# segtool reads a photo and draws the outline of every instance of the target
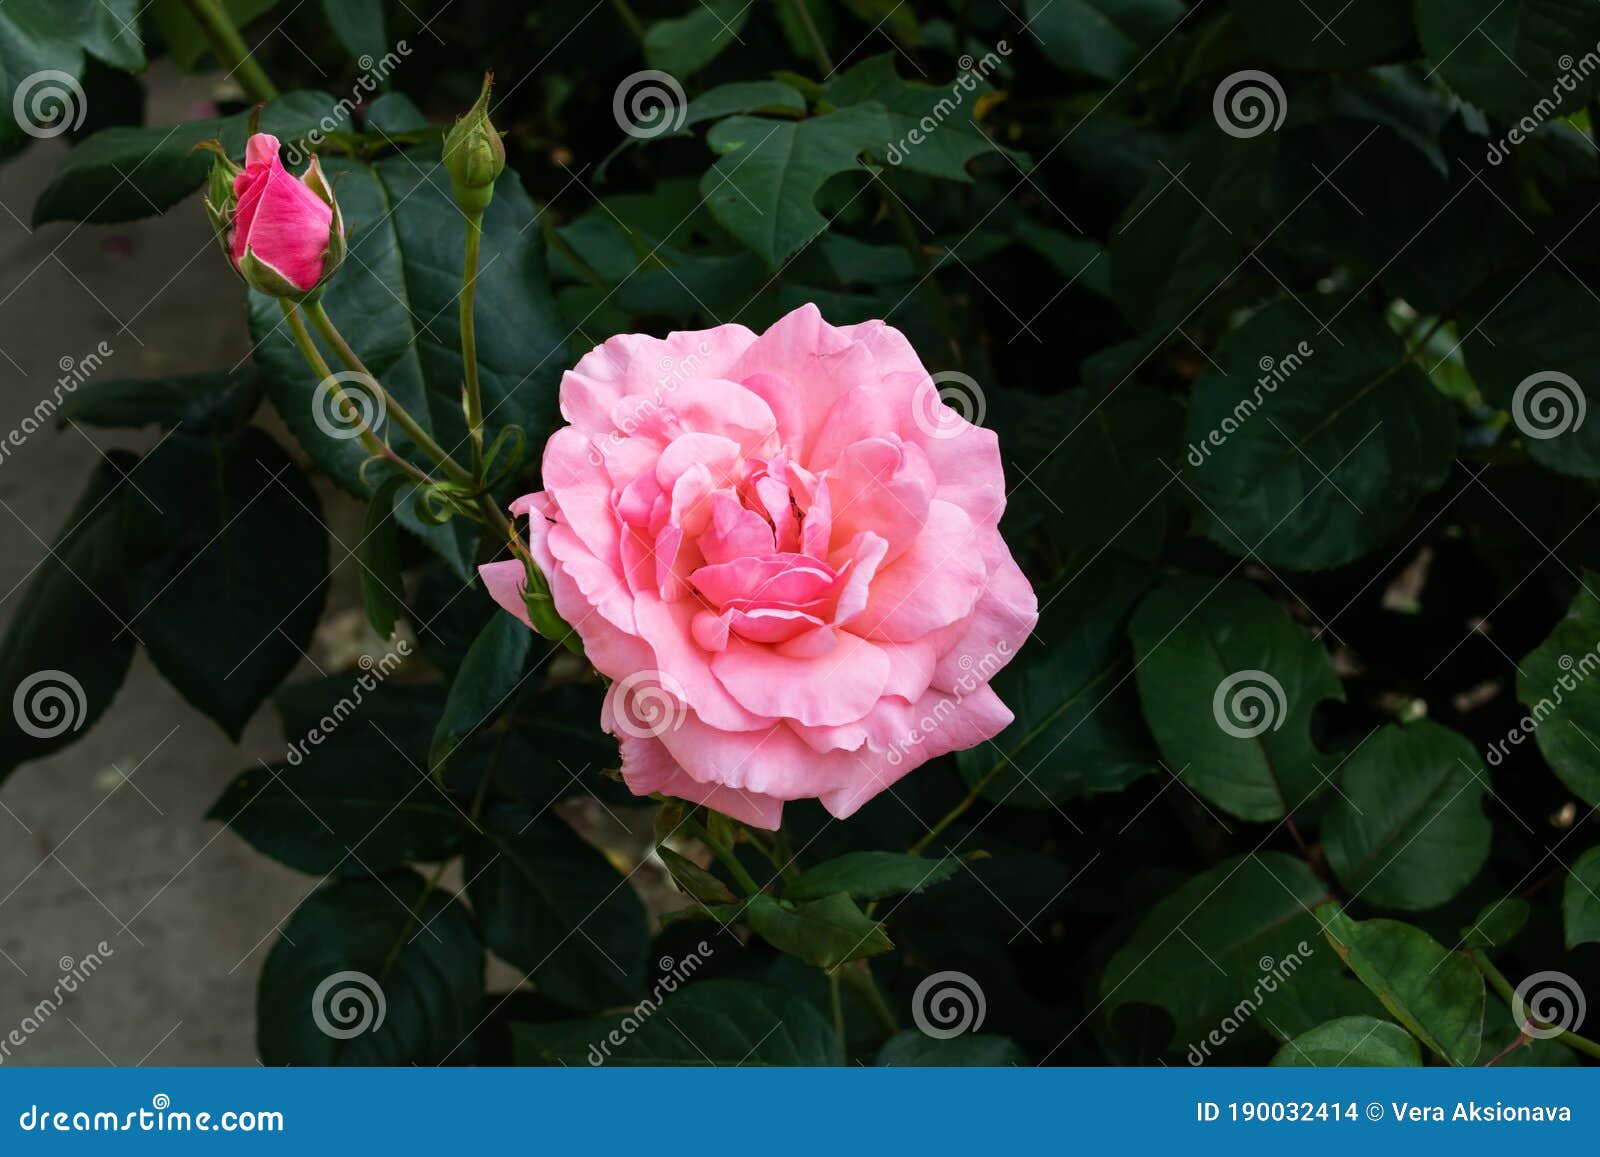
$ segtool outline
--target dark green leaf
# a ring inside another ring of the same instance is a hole
[[[1231,859],[1194,878],[1154,907],[1107,966],[1099,988],[1108,1015],[1127,1003],[1143,1003],[1165,1008],[1176,1021],[1169,1052],[1189,1051],[1191,1063],[1201,1063],[1218,1044],[1208,1033],[1230,1034],[1242,1028],[1284,1040],[1336,1016],[1367,1011],[1371,1001],[1343,976],[1337,957],[1324,946],[1312,908],[1327,898],[1327,889],[1306,864],[1282,853],[1266,852]]]
[[[129,521],[154,516],[146,500],[123,481],[135,464],[131,455],[116,451],[94,472],[45,557],[38,564],[0,642],[0,694],[11,709],[0,712],[0,780],[21,764],[72,743],[104,713],[124,680],[137,642],[127,623],[136,607],[131,590]],[[19,524],[11,536],[27,535]]]
[[[1573,864],[1565,884],[1563,903],[1566,946],[1570,949],[1582,944],[1600,941],[1600,846],[1589,850]]]
[[[1596,74],[1574,71],[1572,56],[1600,42],[1600,10],[1586,0],[1416,0],[1416,19],[1423,50],[1442,79],[1465,98],[1507,121],[1520,119],[1552,99],[1569,104],[1561,115],[1576,113],[1595,88]],[[1568,84],[1556,85],[1563,76]]]
[[[658,846],[656,852],[668,869],[674,881],[683,893],[704,904],[720,904],[737,902],[735,895],[723,882],[710,872],[665,846]]]
[[[138,579],[136,629],[154,663],[182,695],[236,738],[262,701],[304,657],[326,598],[329,563],[328,533],[321,520],[321,501],[300,469],[267,433],[249,426],[226,440],[192,437],[181,431],[165,439],[140,466],[136,484],[160,510],[140,527],[140,534],[159,549]]]
[[[479,1021],[484,991],[484,955],[465,910],[441,889],[426,895],[423,880],[408,870],[362,879],[338,880],[319,889],[293,914],[263,966],[257,997],[257,1045],[262,1062],[271,1065],[391,1065],[463,1063],[473,1059],[472,1036]]]
[[[751,929],[779,950],[822,968],[832,968],[842,963],[889,951],[893,946],[880,923],[865,915],[849,896],[841,893],[817,900],[796,903],[777,900],[764,893],[751,898],[743,914]]]
[[[8,96],[0,129],[0,147],[15,148],[41,131],[54,135],[78,124],[88,111],[81,85],[75,91],[46,73],[65,73],[76,84],[85,77],[87,55],[123,71],[143,70],[147,59],[138,33],[139,0],[10,0],[0,8],[0,90]],[[13,118],[18,111],[28,119],[25,125]]]
[[[1426,719],[1405,726],[1389,725],[1367,739],[1344,761],[1337,793],[1324,822],[1323,839],[1330,867],[1352,896],[1381,907],[1418,911],[1445,903],[1469,883],[1487,860],[1492,832],[1482,807],[1488,780],[1474,746],[1463,737]]]
[[[1367,1016],[1354,1016],[1336,1019],[1320,1025],[1284,1044],[1271,1060],[1271,1066],[1345,1067],[1418,1067],[1422,1062],[1416,1040],[1404,1029],[1391,1022]]]
[[[1402,53],[1415,40],[1410,5],[1389,0],[1307,0],[1287,5],[1277,0],[1237,0],[1233,9],[1240,33],[1274,61],[1301,70],[1332,70],[1380,63]]]
[[[405,611],[405,590],[400,559],[399,533],[394,508],[395,497],[402,480],[393,476],[379,486],[370,500],[356,556],[360,569],[364,602],[370,624],[381,639],[387,640],[392,636],[396,621]]]
[[[1311,740],[1310,723],[1317,704],[1328,699],[1342,700],[1345,695],[1325,650],[1268,598],[1243,582],[1195,577],[1178,577],[1148,596],[1135,613],[1129,628],[1138,660],[1137,683],[1145,714],[1172,772],[1201,796],[1245,820],[1275,820],[1302,807],[1323,790],[1337,760],[1322,756]]]
[[[147,0],[146,7],[160,29],[173,57],[184,70],[193,71],[205,60],[211,58],[212,48],[204,32],[193,18],[183,0]],[[275,8],[281,0],[220,0],[220,6],[233,24],[242,28]]]
[[[873,900],[906,893],[916,893],[950,878],[960,869],[960,859],[950,855],[936,859],[884,851],[859,851],[837,856],[803,872],[784,887],[784,895],[792,900],[818,899],[835,893],[845,893],[859,900]]]
[[[438,724],[429,752],[429,767],[437,774],[460,745],[479,728],[490,722],[508,708],[511,698],[524,681],[524,671],[535,635],[518,619],[502,613],[492,617],[468,650],[451,686],[444,713]]]
[[[1483,978],[1464,954],[1447,951],[1422,930],[1399,922],[1379,919],[1355,923],[1334,904],[1330,903],[1316,910],[1329,943],[1355,974],[1402,1025],[1449,1064],[1471,1065],[1478,1054],[1484,1020],[1485,994]]]
[[[464,865],[469,894],[486,942],[498,956],[527,973],[542,993],[567,1006],[583,1010],[634,1001],[642,990],[650,937],[644,908],[629,882],[599,853],[561,821],[519,806],[505,805],[490,811],[482,822],[482,833],[469,839]]]
[[[1527,901],[1517,897],[1504,897],[1485,906],[1474,919],[1473,923],[1462,930],[1462,947],[1466,949],[1481,949],[1502,946],[1513,940],[1526,924],[1531,910]]]
[[[1497,766],[1515,746],[1520,746],[1531,732],[1545,758],[1562,782],[1588,805],[1600,804],[1600,751],[1595,745],[1600,739],[1600,682],[1589,681],[1600,667],[1600,656],[1593,650],[1600,635],[1600,575],[1584,569],[1581,584],[1567,612],[1545,640],[1519,663],[1518,697],[1530,712],[1490,748],[1489,761]]]
[[[751,5],[740,0],[695,0],[685,16],[654,22],[646,31],[643,44],[646,60],[651,67],[686,79],[707,65],[737,40],[749,16]]]
[[[816,210],[815,197],[826,181],[837,174],[862,171],[861,154],[882,148],[891,137],[887,114],[880,104],[863,104],[796,123],[736,115],[720,121],[707,133],[707,143],[720,157],[702,179],[701,190],[714,216],[733,234],[771,264],[779,265],[826,228],[829,220]]]
[[[66,400],[58,412],[59,419],[98,427],[129,428],[152,424],[168,430],[181,425],[189,435],[226,430],[246,420],[260,401],[259,378],[252,367],[234,372],[208,372],[160,378],[87,382]]]
[[[1443,483],[1453,462],[1458,436],[1455,408],[1406,357],[1403,345],[1382,320],[1352,302],[1326,330],[1295,301],[1280,301],[1263,309],[1224,339],[1196,386],[1189,415],[1187,484],[1199,528],[1232,554],[1257,556],[1268,565],[1310,570],[1345,564],[1379,545],[1405,521],[1420,498]]]
[[[1051,61],[1063,69],[1087,73],[1103,80],[1120,81],[1137,64],[1150,46],[1187,13],[1182,0],[1028,0],[1024,6],[1025,26]]]
[[[804,113],[806,108],[805,98],[792,87],[778,81],[756,81],[725,84],[711,89],[688,102],[682,127],[686,129],[701,123],[736,114],[776,114],[781,112]]]
[[[350,54],[357,59],[358,67],[364,72],[371,71],[374,62],[381,60],[390,49],[385,19],[384,0],[322,0],[323,12],[329,26]]]

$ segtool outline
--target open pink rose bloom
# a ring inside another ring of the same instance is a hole
[[[568,424],[549,439],[543,459],[544,490],[516,500],[511,509],[529,517],[529,550],[549,581],[556,609],[580,636],[589,660],[611,681],[601,725],[620,740],[623,776],[633,793],[678,796],[768,830],[778,826],[784,801],[813,797],[844,819],[922,762],[996,736],[1013,718],[987,682],[1020,648],[1037,619],[1037,599],[997,530],[1006,495],[996,436],[947,408],[906,337],[880,320],[834,328],[807,304],[758,336],[739,324],[656,337],[617,335],[589,353],[562,380],[559,405]],[[487,564],[480,572],[497,603],[525,620],[523,566],[515,560]]]
[[[252,134],[247,144],[245,167],[233,181],[237,201],[229,250],[236,268],[248,252],[299,290],[311,290],[323,277],[333,209],[300,179],[289,173],[279,158],[279,140],[268,133]]]

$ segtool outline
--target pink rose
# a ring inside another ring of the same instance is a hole
[[[594,666],[612,680],[600,723],[620,740],[623,776],[633,793],[680,796],[764,829],[778,827],[783,801],[813,797],[842,819],[927,759],[992,738],[1014,718],[987,683],[1024,642],[1037,618],[1037,599],[996,528],[1006,497],[996,437],[948,408],[904,335],[881,321],[833,328],[808,304],[758,336],[740,325],[656,337],[617,335],[585,356],[562,380],[559,404],[569,424],[550,437],[543,459],[544,491],[519,498],[510,509],[529,516],[529,544],[561,615],[577,631]],[[480,568],[498,604],[525,620],[523,566],[508,560]]]
[[[300,292],[312,290],[329,271],[330,246],[337,233],[333,226],[335,213],[330,192],[315,158],[302,181],[288,172],[279,158],[279,140],[269,134],[257,133],[247,143],[245,168],[233,178],[233,193],[238,200],[231,219],[230,255],[236,267],[254,284],[260,273],[247,268],[246,257]]]

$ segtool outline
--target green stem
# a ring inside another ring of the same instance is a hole
[[[642,45],[645,38],[646,28],[627,0],[611,0],[612,6],[629,30]]]
[[[714,839],[706,828],[697,820],[691,818],[683,822],[683,828],[703,843],[723,865],[749,896],[755,896],[761,893],[761,887],[748,872],[732,850]]]
[[[810,43],[812,54],[825,76],[831,75],[834,69],[829,52],[807,6],[806,0],[790,0],[797,19]]]
[[[879,987],[867,961],[862,960],[843,975],[865,1000],[887,1035],[893,1036],[899,1029],[897,1017]]]
[[[1482,950],[1472,950],[1467,956],[1509,1008],[1515,1008],[1514,989],[1488,958]],[[1600,1044],[1575,1033],[1563,1030],[1554,1037],[1568,1046],[1593,1058],[1600,1059]],[[1554,1027],[1533,1019],[1534,1024],[1542,1028]]]
[[[465,378],[465,412],[471,447],[472,473],[480,489],[483,484],[483,411],[477,360],[474,313],[475,291],[478,274],[480,246],[482,234],[482,212],[467,214],[463,280],[459,303],[460,328]]]
[[[841,1065],[848,1064],[846,1025],[843,1008],[840,977],[837,968],[828,972],[828,978],[834,1027],[838,1049],[838,1060]]]
[[[946,813],[926,834],[907,849],[908,854],[919,855],[945,830],[958,818],[968,810],[982,797],[982,793],[1005,765],[1003,759],[981,777],[972,787],[966,796]]]
[[[308,331],[297,307],[286,299],[279,300],[292,336],[303,357],[320,381],[330,381],[336,404],[346,418],[359,426],[359,438],[363,446],[370,454],[398,466],[427,481],[427,477],[393,452],[361,418],[359,408],[350,398],[339,382],[332,380],[332,372]]]
[[[231,18],[218,0],[182,0],[183,4],[208,42],[219,61],[238,81],[251,100],[265,102],[278,97],[278,90],[257,61]]]

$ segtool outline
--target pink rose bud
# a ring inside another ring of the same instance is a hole
[[[279,158],[279,140],[267,133],[252,134],[246,146],[246,164],[242,170],[223,157],[213,169],[206,205],[221,243],[238,272],[254,288],[273,296],[301,299],[317,291],[342,261],[345,250],[343,224],[333,192],[315,156],[300,179],[288,172]]]

